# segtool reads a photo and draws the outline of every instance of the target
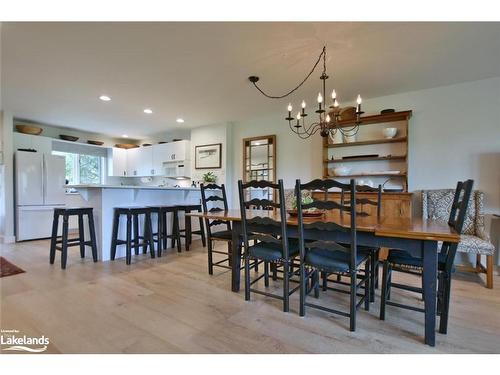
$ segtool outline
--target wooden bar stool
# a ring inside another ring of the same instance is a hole
[[[50,264],[54,264],[56,250],[61,250],[61,268],[65,270],[67,261],[67,248],[73,246],[80,246],[80,254],[81,258],[85,258],[85,246],[91,246],[93,259],[94,263],[98,261],[96,239],[94,222],[93,217],[93,208],[89,207],[75,207],[71,208],[58,208],[54,209],[52,232],[50,250]],[[69,216],[78,216],[78,228],[79,234],[77,238],[68,238]],[[85,241],[83,219],[84,215],[87,215],[89,227],[90,237],[90,241]],[[59,220],[61,215],[63,219],[63,227],[61,239],[57,239]],[[61,244],[61,246],[57,246],[57,244]]]
[[[148,206],[151,210],[151,212],[157,214],[157,231],[153,233],[153,241],[157,242],[158,246],[158,256],[161,256],[162,250],[167,250],[167,240],[171,239],[171,247],[173,248],[177,245],[178,252],[181,252],[180,232],[178,213],[178,207],[174,205],[164,206],[159,205],[155,206]],[[168,214],[172,213],[172,227],[171,234],[168,234]]]
[[[195,234],[201,236],[202,244],[204,248],[206,245],[206,241],[204,228],[203,223],[203,218],[199,217],[199,223],[200,229],[193,231],[192,228],[192,221],[190,216],[185,215],[184,223],[184,229],[180,229],[180,237],[185,238],[186,251],[189,251],[190,245],[192,242],[192,235]],[[201,204],[188,204],[186,205],[177,205],[178,211],[181,211],[187,214],[193,211],[202,212],[202,208]]]
[[[155,258],[154,244],[151,220],[151,215],[152,209],[148,207],[116,207],[114,210],[113,229],[112,233],[111,252],[111,260],[114,260],[116,255],[116,246],[126,244],[126,264],[131,265],[131,250],[133,246],[137,256],[139,253],[139,247],[143,247],[143,253],[146,253],[148,245],[150,250],[151,258]],[[126,240],[118,239],[118,235],[120,216],[125,214],[127,219],[126,236]],[[139,216],[144,214],[144,225],[143,236],[139,235]],[[134,226],[134,232],[132,238],[132,222]]]

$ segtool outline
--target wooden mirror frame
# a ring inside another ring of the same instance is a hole
[[[275,183],[276,181],[276,135],[262,135],[264,136],[259,136],[247,138],[244,138],[242,143],[243,149],[243,160],[242,164],[243,168],[243,176],[242,178],[243,182],[248,182],[247,177],[246,162],[249,157],[247,154],[247,144],[253,141],[262,140],[267,140],[268,144],[273,146],[272,167],[268,169],[273,170],[273,177],[270,181]]]

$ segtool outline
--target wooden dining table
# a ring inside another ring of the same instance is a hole
[[[460,242],[460,235],[445,222],[414,217],[408,218],[389,217],[382,215],[380,217],[374,216],[358,216],[356,221],[357,241],[358,245],[403,249],[407,251],[414,257],[421,257],[423,261],[423,278],[425,321],[425,343],[431,346],[435,346],[437,277],[438,253],[438,241],[444,241],[456,243]],[[242,231],[240,210],[229,210],[224,211],[201,213],[193,212],[188,215],[195,217],[201,217],[211,220],[231,221],[232,235],[232,292],[239,292],[240,286],[240,268],[242,252],[241,229]],[[336,241],[344,243],[350,243],[350,236],[349,232],[309,229],[305,228],[304,233],[305,239],[315,240],[319,239]],[[346,214],[327,212],[320,218],[304,218],[304,223],[317,221],[334,222],[346,227],[350,226],[350,215]],[[246,218],[259,217],[268,217],[280,222],[280,213],[273,210],[248,210]],[[298,238],[298,227],[297,218],[287,215],[287,233],[290,238]],[[248,230],[252,231],[252,226],[248,226]]]

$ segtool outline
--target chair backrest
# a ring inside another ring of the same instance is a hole
[[[466,215],[471,195],[473,184],[473,180],[468,180],[463,182],[459,181],[456,187],[451,206],[450,213],[448,220],[448,223],[457,233],[462,234]],[[440,252],[445,256],[447,270],[451,270],[454,260],[458,244],[456,243],[443,242]]]
[[[201,184],[200,185],[203,211],[206,213],[213,212],[227,211],[228,209],[227,197],[225,188],[225,184],[217,185],[212,183],[207,185]],[[231,225],[229,221],[217,220],[213,220],[205,219],[205,223],[208,237],[210,238],[212,233],[211,227],[224,224],[226,225],[227,230],[231,230]]]
[[[298,221],[298,225],[301,260],[304,258],[306,249],[319,248],[334,251],[341,251],[350,255],[350,268],[355,269],[357,262],[356,216],[356,195],[355,180],[351,179],[349,184],[344,184],[334,180],[330,179],[323,180],[317,179],[302,185],[298,178],[296,181],[296,192]],[[326,194],[328,190],[335,187],[340,189],[349,193],[349,205],[345,205],[342,201],[338,203],[334,201],[322,200],[317,200],[313,199],[311,203],[304,204],[300,198],[304,190],[309,190],[322,191]],[[350,245],[343,245],[334,241],[318,240],[306,243],[304,236],[304,229],[310,229],[334,231],[346,233],[350,239]],[[335,222],[325,222],[324,217],[321,217],[316,220],[312,219],[304,220],[304,210],[313,208],[323,210],[327,216],[329,211],[333,214],[338,210],[338,216],[350,215],[350,226],[347,227]]]
[[[377,213],[377,217],[380,218],[381,214],[382,192],[382,186],[380,183],[377,187],[373,187],[366,185],[356,185],[355,188],[356,192],[368,192],[377,193],[371,198],[356,198],[356,204],[361,206],[361,211],[363,212],[364,205],[376,206]],[[340,200],[343,205],[350,202],[350,198],[346,197],[348,192],[343,188],[341,191],[341,196]]]
[[[242,221],[242,232],[245,249],[248,249],[248,242],[249,236],[262,242],[277,244],[281,246],[283,259],[287,259],[289,252],[288,246],[287,219],[283,183],[281,179],[276,183],[261,180],[244,183],[239,179],[238,186],[240,202],[240,209]],[[274,189],[272,197],[279,197],[279,199],[270,200],[266,198],[256,198],[247,193],[247,189],[254,189],[261,188]],[[251,210],[260,208],[268,211],[262,216],[247,215]],[[251,198],[246,200],[247,195]],[[274,211],[269,211],[270,207]]]

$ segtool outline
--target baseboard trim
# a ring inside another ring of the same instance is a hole
[[[12,243],[15,243],[15,236],[8,236],[0,235],[0,243],[8,244]]]

